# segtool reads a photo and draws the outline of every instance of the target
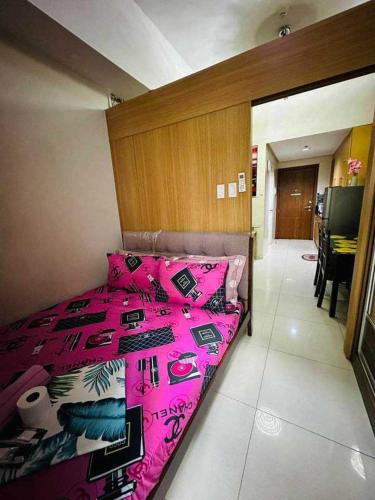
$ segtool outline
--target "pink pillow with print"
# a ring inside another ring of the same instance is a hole
[[[188,255],[177,258],[179,262],[183,261],[185,262],[198,261],[201,263],[215,263],[219,261],[228,261],[228,269],[226,277],[226,301],[236,305],[238,301],[238,286],[240,282],[246,262],[246,256],[237,255],[221,257],[216,257],[201,255]]]
[[[125,255],[110,254],[108,257],[108,284],[113,287],[125,289],[130,292],[147,291],[154,288],[151,282],[158,278],[161,259],[159,257],[134,255],[129,254]]]
[[[173,302],[187,304],[216,312],[221,312],[225,310],[226,297],[225,296],[225,281],[228,265],[227,261],[218,262],[214,264],[206,263],[202,264],[198,262],[187,262],[171,261],[166,259],[160,262],[159,279],[159,284],[168,301]]]

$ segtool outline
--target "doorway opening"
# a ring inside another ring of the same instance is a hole
[[[353,316],[347,316],[351,296],[361,292],[352,287],[356,258],[364,186],[373,175],[370,166],[375,94],[375,73],[356,78],[254,106],[252,110],[252,147],[257,149],[257,172],[255,194],[252,200],[252,219],[257,243],[254,276],[255,299],[258,293],[262,298],[263,312],[274,315],[274,324],[278,326],[270,341],[270,347],[319,362],[345,367],[344,344],[347,338],[346,326]],[[369,345],[375,346],[374,330],[366,329],[366,343],[363,334],[358,353]]]

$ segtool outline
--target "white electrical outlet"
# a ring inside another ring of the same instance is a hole
[[[225,184],[217,184],[217,199],[220,199],[225,198]]]
[[[246,192],[246,181],[245,172],[240,172],[238,175],[238,191],[239,193]]]
[[[228,196],[231,197],[237,197],[237,183],[235,182],[231,182],[233,183],[228,183]]]

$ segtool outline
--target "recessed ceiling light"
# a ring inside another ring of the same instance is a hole
[[[311,150],[311,148],[307,145],[305,145],[302,150],[302,151],[306,152]]]

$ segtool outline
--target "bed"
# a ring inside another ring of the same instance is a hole
[[[110,368],[115,359],[126,359],[127,438],[122,442],[50,467],[8,483],[0,487],[0,498],[13,499],[26,498],[49,499],[117,499],[126,497],[135,500],[163,497],[161,490],[167,487],[165,474],[182,442],[188,443],[189,427],[205,396],[218,368],[241,331],[251,334],[251,302],[252,236],[246,233],[182,233],[161,231],[153,233],[129,232],[123,234],[124,250],[136,253],[171,255],[204,255],[215,256],[244,255],[248,259],[238,290],[240,299],[237,304],[220,313],[193,307],[188,309],[178,304],[160,304],[152,293],[130,293],[105,285],[21,320],[1,329],[0,354],[0,381],[2,388],[36,362],[46,367],[55,376],[96,362]],[[89,346],[86,341],[99,333],[110,332],[111,343]],[[64,341],[70,333],[79,329],[81,334],[79,343],[72,349],[64,349]],[[42,346],[35,355],[35,346]]]

